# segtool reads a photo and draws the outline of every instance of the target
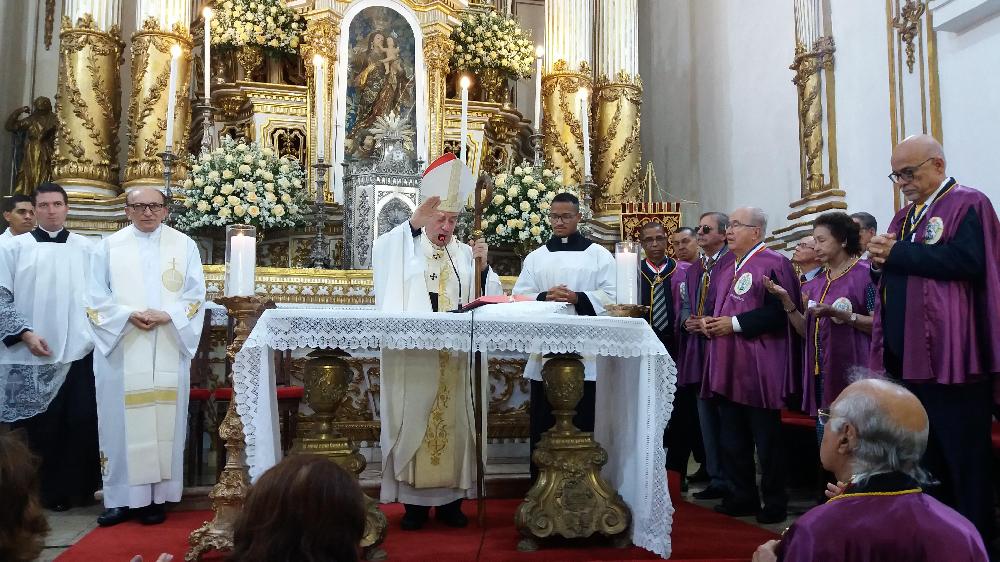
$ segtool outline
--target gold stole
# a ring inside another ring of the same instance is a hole
[[[133,328],[122,339],[124,371],[125,430],[129,486],[157,483],[171,478],[171,474],[179,369],[179,344],[174,328],[170,326],[161,326],[149,331]],[[137,240],[131,229],[124,229],[109,239],[111,284],[116,303],[139,311],[146,310],[145,288],[146,282],[159,282],[162,310],[178,301],[186,278],[186,236],[164,225],[161,229],[159,248],[160,275],[155,279],[145,279]]]

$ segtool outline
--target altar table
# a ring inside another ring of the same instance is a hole
[[[490,306],[467,313],[387,313],[370,310],[278,308],[265,311],[236,357],[233,375],[238,411],[245,430],[247,463],[253,481],[281,459],[273,353],[298,348],[338,348],[348,351],[372,351],[380,348],[527,353],[587,353],[597,355],[598,376],[596,397],[595,440],[607,450],[609,459],[601,474],[619,493],[632,511],[632,542],[665,558],[669,557],[673,507],[668,496],[662,436],[671,412],[677,372],[673,361],[644,319],[579,316],[555,313],[513,316],[490,313]]]

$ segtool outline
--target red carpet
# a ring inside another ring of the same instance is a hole
[[[392,561],[423,561],[444,562],[478,560],[491,562],[559,560],[564,561],[617,560],[654,560],[656,556],[640,548],[616,549],[596,543],[583,548],[552,547],[533,553],[520,553],[516,549],[519,536],[513,526],[513,516],[520,499],[487,501],[487,531],[480,550],[481,530],[473,523],[467,529],[453,530],[432,521],[420,532],[403,532],[398,529],[403,510],[400,504],[381,506],[389,518],[390,530],[384,547]],[[211,514],[206,511],[178,511],[170,513],[166,523],[156,527],[144,527],[136,522],[127,522],[112,528],[98,528],[88,534],[69,550],[57,558],[57,562],[127,562],[136,554],[141,554],[146,562],[153,562],[162,551],[173,554],[176,560],[182,560],[187,548],[187,538],[190,532],[202,524]],[[709,510],[684,502],[678,502],[674,516],[673,549],[672,560],[749,561],[757,545],[778,536],[765,530],[715,513]],[[465,512],[471,515],[474,511],[473,502],[467,502]],[[222,555],[212,555],[206,560],[223,560]]]

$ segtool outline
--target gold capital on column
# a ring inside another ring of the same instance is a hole
[[[176,23],[171,31],[163,30],[155,18],[148,18],[132,37],[132,87],[128,112],[129,122],[129,150],[123,185],[126,190],[142,186],[163,186],[162,162],[158,155],[165,150],[166,111],[171,60],[171,47],[176,44],[180,47],[179,74],[176,87],[176,106],[173,126],[175,131],[173,151],[178,157],[174,164],[173,180],[183,180],[186,176],[187,141],[189,133],[190,99],[189,94],[193,41],[188,29]]]
[[[640,194],[641,172],[640,120],[643,86],[641,78],[637,75],[633,76],[623,70],[613,77],[600,76],[595,85],[594,99],[596,152],[594,177],[597,188],[595,195],[595,213],[599,215],[616,214],[620,212],[622,202],[636,200]]]
[[[579,94],[581,87],[589,91],[592,87],[591,68],[586,61],[581,62],[578,70],[571,70],[565,60],[559,60],[554,63],[552,71],[542,77],[543,128],[545,157],[551,167],[562,174],[564,185],[580,185],[584,179],[582,127],[579,115]],[[588,116],[593,113],[588,108]]]
[[[53,178],[68,191],[82,191],[112,196],[118,194],[118,137],[120,113],[120,80],[119,69],[124,46],[116,25],[107,32],[101,32],[90,14],[83,14],[74,26],[69,17],[64,17],[60,34],[60,53],[56,102],[56,111],[59,121],[58,143]]]
[[[428,73],[428,108],[429,116],[428,141],[429,157],[432,162],[444,152],[445,103],[447,80],[450,59],[453,53],[454,45],[446,34],[433,34],[424,39],[424,58]]]

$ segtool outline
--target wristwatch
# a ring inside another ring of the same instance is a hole
[[[852,325],[855,324],[858,317],[857,313],[852,313],[850,317],[850,322]]]

